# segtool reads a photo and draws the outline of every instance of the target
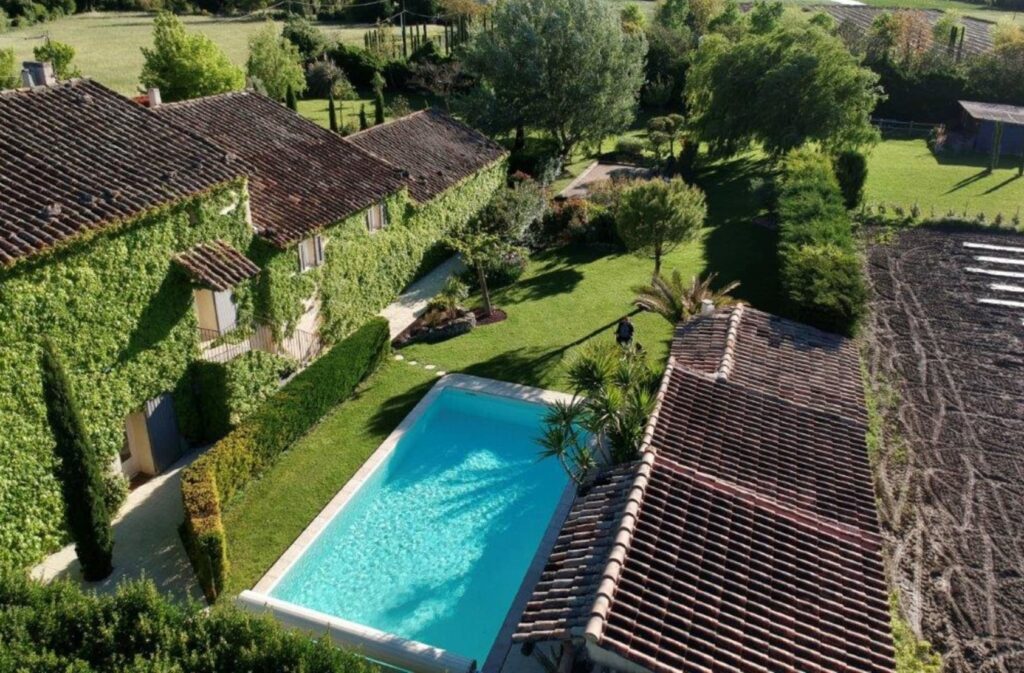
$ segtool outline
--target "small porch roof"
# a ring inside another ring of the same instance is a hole
[[[260,270],[257,265],[228,243],[220,240],[207,243],[201,243],[178,255],[175,260],[196,284],[217,291],[226,291],[257,275]]]

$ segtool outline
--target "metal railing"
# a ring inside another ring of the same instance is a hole
[[[258,350],[285,356],[295,360],[300,368],[305,367],[323,351],[323,343],[318,334],[296,329],[287,337],[279,340],[275,339],[272,328],[266,324],[258,324],[253,327],[239,328],[233,325],[218,330],[199,328],[200,356],[204,361],[226,363],[249,351]]]

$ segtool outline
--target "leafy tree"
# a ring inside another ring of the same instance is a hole
[[[365,109],[365,104],[361,104],[359,111],[359,126],[360,130],[365,130],[369,128],[369,126]]]
[[[320,58],[309,64],[306,69],[306,91],[308,95],[318,98],[327,98],[331,92],[336,99],[343,100],[355,98],[355,89],[349,81],[344,71],[328,58]]]
[[[765,35],[751,33],[733,44],[713,34],[702,41],[688,75],[686,95],[690,111],[690,125],[716,154],[732,154],[752,142],[759,142],[771,154],[775,156],[814,140],[828,149],[865,145],[877,139],[877,132],[870,123],[870,115],[879,99],[878,76],[860,64],[839,39],[812,25],[787,24]]]
[[[846,208],[853,209],[859,206],[863,199],[863,193],[868,171],[866,158],[863,154],[854,150],[848,150],[838,154],[834,161],[834,169],[843,197]]]
[[[671,278],[658,273],[649,285],[636,286],[633,290],[637,295],[634,302],[637,307],[660,315],[673,325],[696,316],[701,311],[704,300],[709,300],[717,307],[725,306],[735,302],[728,294],[741,285],[736,281],[727,284],[717,290],[711,289],[717,275],[713,273],[703,277],[693,276],[688,286],[679,271],[674,269]]]
[[[454,60],[437,62],[429,60],[413,64],[413,75],[411,79],[411,84],[442,99],[447,112],[451,112],[451,98],[458,91],[466,86],[468,77],[462,72],[462,65],[460,61]]]
[[[574,394],[570,401],[559,401],[549,405],[545,418],[545,431],[539,440],[542,457],[555,457],[573,481],[579,485],[584,485],[598,464],[620,464],[639,458],[645,428],[655,403],[659,377],[650,367],[643,352],[637,349],[625,350],[611,343],[592,343],[575,354],[568,367],[568,377]]]
[[[680,177],[669,180],[660,179],[638,180],[627,183],[622,189],[616,209],[616,225],[620,237],[630,251],[652,256],[655,262],[654,276],[660,274],[662,256],[682,242],[696,237],[703,226],[707,212],[704,193],[695,186],[687,185]]]
[[[758,34],[764,34],[769,33],[778,27],[784,13],[784,7],[781,2],[770,0],[756,0],[748,14],[751,31]]]
[[[875,17],[869,30],[867,48],[874,58],[890,58],[906,67],[910,67],[932,51],[933,39],[933,31],[931,22],[925,12],[914,10],[901,10],[896,12],[884,12]]]
[[[0,90],[14,88],[18,86],[20,80],[18,74],[15,69],[15,57],[13,48],[0,49]]]
[[[656,20],[659,25],[672,30],[679,30],[685,28],[689,29],[689,21],[690,13],[689,0],[665,0],[659,4],[656,15]]]
[[[645,34],[648,42],[648,50],[645,63],[645,82],[643,96],[644,105],[660,108],[672,103],[677,104],[682,96],[693,43],[692,33],[685,25],[680,29],[670,29],[657,23],[648,27]]]
[[[642,32],[646,26],[646,18],[639,5],[634,2],[629,2],[622,7],[619,17],[621,25],[625,31],[633,33],[638,32]]]
[[[262,29],[249,38],[249,55],[247,63],[247,74],[261,82],[268,96],[279,101],[284,99],[289,89],[296,93],[302,93],[306,88],[306,82],[299,52],[296,46],[278,35],[275,25],[269,21]]]
[[[337,133],[339,129],[338,124],[337,114],[333,90],[330,90],[328,97],[328,104],[329,126],[330,130]]]
[[[168,12],[160,12],[154,20],[154,42],[152,48],[142,48],[144,63],[140,80],[145,88],[155,87],[160,88],[163,100],[170,102],[242,89],[245,83],[244,75],[210,39],[203,34],[188,34],[179,18]]]
[[[282,37],[297,47],[304,61],[312,61],[322,56],[326,49],[328,44],[327,38],[323,31],[313,25],[304,17],[297,15],[289,15],[282,30]]]
[[[285,95],[285,104],[288,108],[294,112],[297,112],[297,99],[293,88],[290,84],[286,86]]]
[[[41,362],[43,389],[48,421],[56,444],[55,452],[60,462],[58,473],[64,499],[68,530],[76,544],[75,549],[85,580],[92,581],[103,579],[112,572],[113,533],[111,527],[111,516],[106,504],[106,489],[102,460],[91,443],[71,391],[69,381],[52,344],[47,340],[43,347]]]
[[[1009,40],[1002,43],[991,52],[972,58],[967,66],[968,78],[971,93],[976,99],[1013,104],[1024,102],[1024,40],[1018,41]]]
[[[546,205],[542,189],[531,180],[511,187],[498,190],[476,216],[449,236],[448,244],[461,254],[466,264],[475,270],[483,298],[486,314],[491,315],[493,311],[486,275],[487,268],[522,252],[521,243],[525,240],[531,225],[543,216]]]
[[[67,80],[81,76],[81,72],[74,64],[75,49],[71,45],[57,41],[47,40],[47,42],[33,49],[34,58],[38,61],[51,63],[57,80]]]
[[[642,35],[625,32],[611,8],[602,0],[511,0],[498,4],[493,11],[491,29],[477,34],[467,49],[463,60],[468,71],[482,84],[464,109],[471,121],[490,131],[507,131],[525,126],[543,130],[557,141],[562,158],[568,158],[579,142],[597,143],[605,137],[625,129],[632,120],[643,79],[643,62],[646,45]]]
[[[383,124],[385,120],[385,112],[384,97],[383,93],[385,85],[385,80],[381,74],[378,72],[374,74],[372,83],[374,92],[374,97],[375,125]]]
[[[664,116],[651,118],[648,123],[648,134],[657,133],[662,134],[669,147],[669,157],[675,159],[675,144],[682,139],[685,129],[685,118],[679,114],[671,114]]]

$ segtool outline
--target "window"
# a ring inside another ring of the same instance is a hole
[[[299,265],[300,271],[305,271],[312,268],[321,266],[324,262],[323,245],[323,239],[319,234],[300,242],[298,246],[299,254]]]
[[[368,230],[372,233],[383,229],[387,226],[386,216],[386,212],[383,204],[376,204],[368,209],[366,217],[367,225]]]

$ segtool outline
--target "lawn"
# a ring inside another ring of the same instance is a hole
[[[0,49],[14,47],[17,62],[32,59],[32,48],[42,43],[45,37],[72,45],[76,50],[76,62],[83,74],[123,94],[130,95],[140,90],[138,80],[143,64],[141,48],[151,46],[153,14],[138,12],[94,12],[75,15],[47,23],[0,33]],[[187,28],[205,34],[221,47],[234,63],[243,67],[247,58],[249,37],[263,26],[263,19],[198,16],[181,16]],[[369,26],[318,23],[320,27],[332,38],[358,45],[363,45],[363,35]],[[440,27],[433,31],[440,34]]]
[[[494,302],[508,312],[508,319],[440,344],[411,346],[401,351],[404,361],[390,361],[366,383],[356,398],[342,405],[283,456],[278,464],[226,508],[225,519],[232,565],[229,595],[252,586],[351,476],[437,378],[422,366],[432,363],[438,370],[464,373],[556,389],[566,389],[564,364],[573,351],[591,341],[612,341],[614,324],[622,315],[633,313],[631,286],[648,280],[653,261],[610,249],[571,247],[536,254],[522,277],[516,284],[494,291]],[[737,294],[768,310],[777,310],[774,234],[749,223],[748,179],[761,165],[743,158],[709,165],[702,176],[708,191],[711,225],[702,239],[680,246],[668,255],[663,266],[690,275],[708,268],[720,271],[722,281],[739,279],[744,283]],[[636,339],[649,351],[653,363],[660,367],[666,359],[672,326],[653,313],[635,315]]]
[[[898,205],[908,209],[917,203],[926,218],[933,213],[939,217],[951,209],[959,216],[965,212],[971,217],[983,212],[990,219],[1001,212],[1007,219],[1024,208],[1024,178],[1019,177],[1016,168],[1019,159],[1005,157],[1000,167],[990,174],[985,171],[989,162],[986,156],[945,154],[937,157],[930,151],[924,140],[887,140],[875,147],[869,158],[869,171],[865,195],[866,204]]]

